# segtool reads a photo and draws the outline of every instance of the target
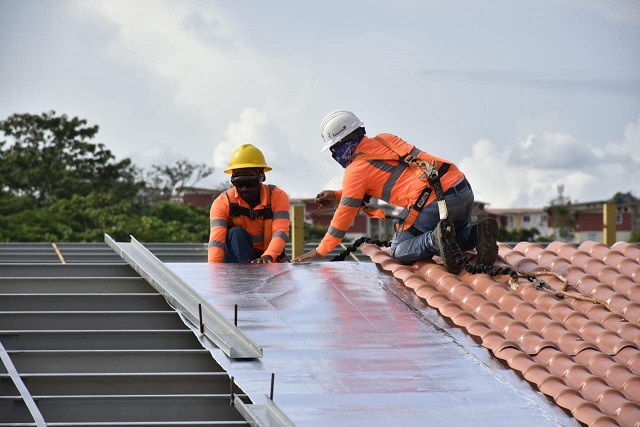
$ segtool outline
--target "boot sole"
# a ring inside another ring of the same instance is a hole
[[[496,240],[498,229],[498,225],[496,220],[492,218],[488,218],[478,223],[478,227],[477,231],[478,235],[478,240],[476,246],[477,254],[476,264],[493,266],[498,257],[498,248]]]
[[[440,221],[437,226],[438,233],[436,235],[438,242],[437,242],[440,249],[440,253],[445,269],[452,274],[457,274],[462,270],[462,266],[456,261],[456,257],[453,249],[445,237],[447,233],[446,226],[447,226],[445,221]],[[452,237],[455,237],[455,231],[451,230]],[[457,245],[453,239],[452,239],[452,244]]]

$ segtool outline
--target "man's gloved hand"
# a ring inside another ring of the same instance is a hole
[[[271,263],[273,262],[273,258],[269,255],[264,255],[251,261],[251,263]]]
[[[297,257],[291,260],[291,263],[312,261],[318,259],[323,258],[323,256],[318,253],[315,249],[312,249],[304,254]]]

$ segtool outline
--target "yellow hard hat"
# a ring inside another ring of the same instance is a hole
[[[232,153],[228,168],[224,172],[228,174],[232,174],[234,170],[246,168],[263,168],[264,172],[270,171],[272,169],[266,163],[264,156],[260,150],[253,145],[249,144],[243,144]]]

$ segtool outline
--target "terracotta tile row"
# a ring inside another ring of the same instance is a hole
[[[360,250],[382,268],[394,275],[432,307],[474,336],[498,358],[503,360],[582,423],[592,426],[640,426],[640,246],[621,242],[609,247],[589,240],[578,247],[562,242],[552,242],[545,248],[537,244],[522,242],[513,247],[499,243],[500,261],[496,264],[530,275],[551,272],[555,275],[538,276],[550,289],[536,287],[535,283],[524,277],[511,282],[509,276],[472,275],[464,271],[457,275],[449,274],[437,258],[405,266],[391,258],[387,250],[371,244],[361,245]]]

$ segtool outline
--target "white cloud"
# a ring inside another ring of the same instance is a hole
[[[607,143],[605,151],[620,158],[628,158],[637,164],[640,163],[640,115],[638,121],[630,123],[625,127],[623,142],[617,143]]]
[[[214,167],[217,171],[222,172],[228,167],[230,157],[235,149],[244,144],[252,144],[259,148],[263,153],[268,164],[271,163],[269,157],[270,151],[266,145],[263,130],[267,122],[267,113],[253,108],[246,108],[240,115],[239,119],[229,123],[224,133],[225,140],[215,145],[213,152],[213,163]]]
[[[338,186],[328,187],[322,187],[320,183],[328,179],[322,174],[329,173],[329,167],[326,172],[318,149],[314,146],[310,157],[300,154],[305,150],[299,150],[298,141],[290,141],[283,131],[283,126],[274,121],[270,114],[266,111],[251,107],[244,110],[238,118],[228,123],[224,132],[224,140],[216,144],[213,149],[212,158],[215,170],[214,175],[211,179],[217,182],[228,182],[229,176],[222,172],[228,167],[229,160],[234,150],[243,144],[252,144],[263,152],[266,162],[273,169],[267,173],[267,182],[277,185],[289,193],[290,197],[310,197],[325,188],[340,188],[340,182],[338,177]],[[335,185],[335,176],[327,180],[331,185]],[[312,179],[315,175],[319,179]],[[333,168],[334,173],[338,168]]]
[[[471,181],[477,200],[487,202],[494,208],[513,207],[541,207],[548,204],[557,194],[557,188],[561,183],[565,188],[565,195],[573,200],[582,202],[608,199],[617,192],[632,192],[637,198],[640,181],[640,117],[637,122],[627,124],[622,142],[607,144],[605,151],[581,143],[569,134],[563,133],[547,133],[540,136],[531,135],[515,147],[504,150],[497,148],[490,140],[480,140],[473,145],[472,156],[464,158],[459,165]]]
[[[239,109],[238,105],[243,103],[241,95],[256,89],[260,74],[257,70],[264,68],[262,57],[241,43],[235,34],[227,19],[211,6],[196,14],[188,3],[157,1],[110,1],[80,2],[81,7],[86,8],[116,24],[119,30],[118,35],[109,48],[109,54],[113,61],[121,62],[135,69],[143,69],[161,86],[170,85],[174,86],[174,101],[179,105],[190,107],[196,113],[210,118],[219,115],[228,116]],[[246,83],[241,86],[231,83],[239,80]]]
[[[640,24],[640,3],[636,0],[609,0],[605,1],[599,0],[564,0],[568,3],[577,8],[582,8],[596,12],[608,20],[619,23],[627,22],[635,24]]]
[[[576,141],[574,137],[566,133],[560,132],[556,133],[545,133],[540,136],[534,135],[530,135],[523,141],[519,143],[518,149],[511,150],[510,155],[509,162],[516,164],[528,164],[547,169],[564,169],[576,166],[583,167],[590,166],[596,161],[595,154],[592,148]]]
[[[178,160],[185,158],[183,154],[179,152],[172,147],[166,144],[159,143],[144,150],[136,151],[132,152],[132,156],[136,159],[135,165],[140,167],[146,170],[150,170],[153,165],[163,166],[164,165],[173,165]]]
[[[111,1],[78,2],[78,8],[107,20],[119,30],[110,45],[108,53],[112,61],[144,74],[152,90],[165,93],[166,111],[180,111],[184,115],[190,114],[201,128],[197,138],[190,137],[190,129],[185,129],[185,138],[174,146],[167,144],[161,156],[157,143],[124,155],[137,157],[143,152],[156,158],[171,158],[175,152],[188,154],[193,161],[202,162],[202,154],[213,155],[214,174],[205,181],[209,186],[229,181],[223,171],[234,148],[245,143],[251,143],[262,149],[273,169],[267,177],[299,198],[321,190],[314,183],[323,182],[330,170],[331,159],[320,154],[321,140],[316,129],[324,111],[324,99],[332,98],[332,92],[315,78],[309,65],[286,56],[270,57],[247,44],[235,26],[234,17],[227,15],[213,3],[194,8],[194,2],[138,1]],[[167,123],[158,123],[158,127],[166,127]],[[202,134],[208,134],[208,138],[202,139]]]
[[[343,169],[326,153],[320,153],[319,121],[332,109],[351,108],[366,122],[368,133],[391,132],[424,149],[459,163],[472,178],[478,198],[495,206],[538,206],[555,196],[555,184],[564,182],[568,196],[583,200],[609,197],[615,191],[637,191],[639,122],[627,123],[638,115],[638,51],[633,42],[640,28],[602,18],[586,8],[621,18],[634,16],[638,2],[613,1],[599,7],[597,1],[554,3],[502,2],[498,9],[466,1],[462,5],[440,0],[425,2],[380,0],[358,11],[366,22],[394,13],[388,37],[382,37],[376,27],[358,26],[337,32],[325,31],[334,21],[333,10],[295,2],[265,3],[153,0],[108,0],[45,2],[26,0],[19,2],[0,2],[0,51],[13,65],[0,73],[0,111],[7,115],[15,111],[38,113],[50,109],[87,119],[100,127],[99,139],[119,157],[131,157],[136,165],[158,164],[182,158],[211,165],[214,160],[216,171],[207,183],[229,182],[222,172],[234,147],[247,142],[259,145],[274,168],[267,178],[296,197],[311,197],[324,188],[340,188]],[[533,35],[519,30],[532,22],[545,22],[550,30]],[[614,82],[624,91],[592,90],[597,81]],[[462,25],[478,37],[468,38],[454,30]],[[348,3],[346,11],[357,11],[358,5]],[[475,14],[460,13],[472,6]],[[442,70],[424,74],[419,70]]]

